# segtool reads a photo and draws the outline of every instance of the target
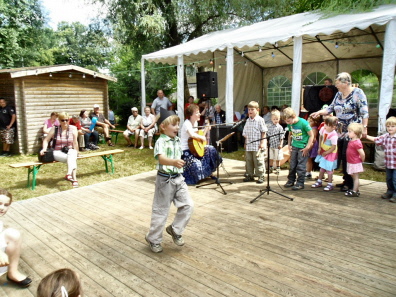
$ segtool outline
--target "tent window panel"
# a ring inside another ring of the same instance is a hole
[[[314,73],[310,73],[305,79],[304,78],[303,85],[322,85],[324,84],[324,80],[329,77],[324,73],[320,72],[312,72]]]
[[[368,103],[370,112],[373,115],[378,113],[379,93],[379,81],[377,76],[369,70],[361,69],[355,71],[351,73],[352,81],[353,84],[358,84],[359,88],[363,90],[367,98]]]
[[[267,93],[268,95],[268,100],[267,105],[270,106],[276,106],[280,107],[285,104],[290,106],[291,104],[291,97],[292,92],[291,87],[291,83],[286,77],[282,76],[277,76],[273,78],[269,81]]]

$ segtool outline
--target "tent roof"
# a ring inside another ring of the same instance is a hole
[[[116,78],[93,71],[79,66],[65,64],[65,65],[40,66],[34,67],[13,68],[9,69],[0,69],[0,73],[10,73],[11,78],[30,76],[44,74],[49,73],[53,73],[65,71],[69,71],[73,70],[90,75],[107,80],[114,81],[116,82],[118,80]]]
[[[302,36],[304,50],[303,63],[309,63],[330,60],[375,57],[381,57],[383,53],[382,44],[384,39],[385,24],[396,17],[396,5],[384,5],[370,12],[334,16],[326,18],[321,12],[308,12],[265,21],[239,28],[229,29],[210,33],[183,44],[148,54],[143,56],[144,59],[152,62],[176,65],[178,56],[184,56],[184,64],[199,62],[199,66],[205,66],[213,56],[214,51],[226,51],[226,47],[232,47],[254,63],[263,68],[282,66],[292,64],[293,52],[293,37]]]

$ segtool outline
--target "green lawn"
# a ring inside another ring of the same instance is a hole
[[[38,175],[37,182],[37,186],[34,191],[26,187],[27,179],[27,168],[10,168],[8,164],[32,161],[37,161],[37,155],[21,155],[8,158],[0,158],[0,167],[3,174],[1,187],[5,188],[13,194],[15,200],[21,200],[58,192],[71,189],[71,183],[64,180],[66,172],[66,165],[61,163],[50,164],[42,166]],[[153,151],[146,148],[142,150],[133,148],[127,148],[125,140],[119,135],[118,143],[114,148],[124,149],[126,153],[114,155],[116,171],[113,175],[105,172],[103,159],[99,157],[85,159],[80,161],[77,175],[80,186],[85,186],[114,179],[125,177],[143,172],[150,171],[155,169],[155,160],[153,156]],[[374,171],[371,167],[366,165],[365,172],[360,176],[363,178],[378,181],[385,181],[385,172]],[[239,160],[244,160],[244,152],[242,148],[237,151],[232,153],[224,153],[222,157]],[[101,144],[101,150],[114,149],[104,144]],[[283,168],[287,168],[286,164]]]

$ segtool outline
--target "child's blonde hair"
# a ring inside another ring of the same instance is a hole
[[[252,101],[248,103],[248,108],[252,108],[259,109],[259,105],[258,102],[254,101]]]
[[[285,119],[293,118],[297,116],[296,115],[293,109],[289,107],[285,108],[283,111],[283,115]]]
[[[180,118],[176,115],[172,115],[163,120],[162,122],[159,126],[160,133],[163,134],[164,132],[164,128],[170,124],[175,125],[178,123],[180,123]]]
[[[277,110],[275,110],[271,112],[271,119],[276,118],[276,119],[280,119],[280,112]]]
[[[390,117],[386,120],[386,126],[396,126],[396,117],[392,117],[394,116]]]
[[[54,271],[43,278],[39,284],[37,291],[37,297],[61,297],[65,295],[62,291],[65,290],[68,297],[77,297],[82,294],[82,290],[80,281],[78,276],[72,269],[65,268]]]
[[[354,132],[358,138],[361,138],[363,131],[363,125],[359,123],[352,123],[348,126],[348,130],[350,130]]]

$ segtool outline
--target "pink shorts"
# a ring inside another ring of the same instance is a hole
[[[362,163],[353,164],[347,163],[347,172],[350,176],[351,175],[355,173],[359,173],[364,171],[363,168],[363,167]]]

